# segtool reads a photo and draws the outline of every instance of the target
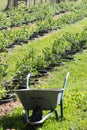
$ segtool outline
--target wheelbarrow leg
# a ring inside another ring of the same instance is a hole
[[[59,118],[57,110],[53,111],[55,112],[56,119],[58,122]]]
[[[63,100],[61,100],[60,107],[61,119],[64,118],[64,115],[63,112],[64,114],[63,109]]]
[[[26,122],[29,122],[29,112],[26,108],[25,112],[26,116]]]

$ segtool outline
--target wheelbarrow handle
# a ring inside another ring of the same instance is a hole
[[[26,85],[26,89],[29,89],[29,83],[30,73],[29,73],[26,78],[27,80]]]

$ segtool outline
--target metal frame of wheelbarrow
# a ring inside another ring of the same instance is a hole
[[[63,88],[61,89],[30,89],[28,85],[29,83],[30,73],[27,77],[27,86],[26,84],[27,88],[26,89],[16,90],[15,91],[17,94],[25,110],[26,118],[26,122],[32,125],[42,124],[45,120],[49,118],[53,113],[55,113],[56,119],[57,120],[59,120],[58,112],[57,112],[56,108],[59,104],[60,106],[60,114],[61,120],[64,116],[63,107],[63,102],[64,92],[66,88],[67,80],[68,80],[69,72],[66,75],[66,76],[64,80]],[[39,113],[42,113],[43,110],[50,110],[50,112],[45,115],[46,116],[41,117],[38,119],[39,114],[41,115],[39,116],[43,116]],[[29,111],[32,110],[33,112],[33,113],[30,117],[29,115]],[[36,117],[35,118],[35,120],[32,120],[33,117],[32,116]]]

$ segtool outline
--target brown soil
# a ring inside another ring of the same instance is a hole
[[[57,19],[61,17],[66,14],[69,14],[71,12],[64,12],[66,13],[57,14],[59,15],[54,15],[54,17],[52,18]]]
[[[0,116],[3,116],[8,114],[12,112],[13,109],[23,106],[22,105],[20,102],[21,101],[12,101],[10,102],[1,104],[0,107]]]

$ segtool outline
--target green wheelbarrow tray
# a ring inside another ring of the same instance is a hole
[[[64,80],[64,84],[62,89],[28,89],[28,86],[27,89],[15,90],[15,91],[19,98],[25,110],[26,116],[26,122],[32,125],[42,124],[45,120],[49,118],[52,114],[54,111],[57,120],[59,120],[58,112],[57,112],[56,108],[59,104],[60,106],[60,117],[63,118],[63,99],[64,93],[66,86],[67,81],[69,73],[68,72]],[[42,113],[43,110],[49,110],[51,111],[46,114],[48,115],[43,116]],[[29,110],[32,110],[33,112],[33,113],[30,117],[29,114]]]

